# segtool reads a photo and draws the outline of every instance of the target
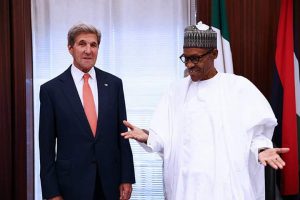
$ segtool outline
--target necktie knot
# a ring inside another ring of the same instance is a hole
[[[86,73],[83,75],[84,82],[87,83],[89,78],[91,77],[90,74]]]

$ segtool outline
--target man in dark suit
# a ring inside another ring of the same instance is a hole
[[[119,134],[128,130],[122,122],[126,117],[126,113],[122,82],[119,78],[95,67],[101,37],[101,33],[94,27],[83,23],[72,27],[68,34],[68,49],[73,58],[73,64],[62,74],[42,85],[40,89],[40,125],[39,129],[40,163],[41,169],[40,173],[43,198],[54,200],[102,200],[131,199],[132,185],[135,181],[132,153],[129,142]]]

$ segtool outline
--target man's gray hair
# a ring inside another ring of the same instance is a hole
[[[99,46],[101,39],[101,32],[95,27],[91,25],[80,23],[81,24],[77,24],[71,27],[68,33],[68,46],[73,46],[75,42],[75,39],[79,34],[84,33],[91,33],[96,35],[97,37],[97,41]]]

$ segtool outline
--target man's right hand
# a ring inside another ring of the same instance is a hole
[[[124,120],[123,122],[126,127],[130,129],[130,131],[122,133],[121,132],[121,136],[122,136],[126,139],[134,139],[138,141],[143,143],[147,143],[148,138],[148,134],[146,132],[139,128],[135,126],[128,122],[129,121]]]

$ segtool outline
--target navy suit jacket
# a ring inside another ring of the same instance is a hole
[[[106,199],[110,200],[119,199],[119,185],[122,183],[135,183],[133,160],[132,153],[129,142],[119,134],[128,130],[121,122],[126,119],[126,112],[122,81],[117,77],[99,69],[95,68],[97,81],[98,93],[98,119],[96,137],[93,136],[92,132],[87,119],[77,90],[71,74],[71,66],[64,73],[42,85],[40,89],[40,117],[39,134],[40,156],[40,173],[43,198],[50,198],[61,194],[65,200],[92,200],[95,188],[96,169],[98,168],[103,189]]]

